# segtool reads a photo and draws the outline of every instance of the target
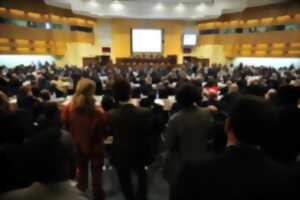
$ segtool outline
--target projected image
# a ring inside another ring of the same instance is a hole
[[[183,39],[183,46],[193,46],[197,45],[197,35],[195,34],[184,34]]]
[[[162,41],[163,37],[162,30],[158,29],[132,29],[131,34],[131,40],[132,44],[131,45],[133,54],[134,53],[161,53],[162,51]]]

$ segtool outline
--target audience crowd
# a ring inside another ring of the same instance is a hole
[[[0,119],[1,123],[0,146],[1,171],[0,192],[0,199],[87,199],[89,162],[91,166],[93,200],[105,200],[102,179],[103,167],[107,158],[116,171],[122,192],[126,200],[146,200],[148,195],[146,168],[158,165],[163,168],[162,174],[170,186],[170,200],[207,199],[266,199],[290,196],[296,194],[299,178],[300,130],[298,125],[300,117],[299,101],[300,97],[300,69],[293,66],[276,69],[264,66],[228,65],[217,65],[203,66],[199,63],[187,63],[181,66],[164,67],[164,64],[150,63],[131,66],[123,62],[113,67],[93,65],[80,68],[73,66],[58,67],[54,64],[47,63],[36,66],[18,66],[14,68],[0,67]],[[160,99],[176,99],[169,110]],[[137,188],[133,179],[132,174],[137,176]],[[75,180],[77,188],[71,185],[71,180]],[[138,103],[133,103],[131,99],[138,99]],[[100,101],[94,96],[101,96]]]

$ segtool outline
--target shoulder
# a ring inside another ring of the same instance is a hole
[[[63,104],[60,106],[60,110],[63,112],[70,112],[72,108],[72,106],[71,102],[67,104]]]
[[[147,114],[150,113],[150,109],[148,108],[140,107],[136,107],[136,109],[138,112]]]
[[[178,121],[176,120],[180,119],[183,114],[182,110],[181,112],[180,110],[179,112],[177,112],[170,116],[169,122]]]

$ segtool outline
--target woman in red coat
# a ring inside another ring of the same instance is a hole
[[[91,80],[87,79],[81,79],[77,85],[75,93],[70,103],[62,109],[62,121],[66,128],[71,134],[73,137],[74,142],[76,146],[78,171],[77,176],[78,188],[83,191],[86,191],[88,187],[88,163],[91,162],[92,183],[94,199],[97,200],[104,200],[104,192],[102,186],[102,167],[104,160],[103,143],[105,135],[106,118],[103,110],[95,105],[95,100],[93,96],[96,89],[95,83]]]

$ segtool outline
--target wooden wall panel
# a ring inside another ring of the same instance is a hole
[[[14,26],[15,25],[0,24],[0,38],[7,38],[31,40],[36,40],[49,41],[51,40],[65,42],[77,42],[90,43],[94,43],[95,38],[93,33],[75,32],[68,31],[52,30],[35,29],[35,28],[22,27]]]
[[[298,0],[294,0],[296,1],[289,1],[285,3],[280,4],[270,5],[258,7],[248,8],[241,12],[237,13],[229,14],[225,14],[218,19],[218,20],[222,21],[243,20],[256,19],[260,18],[275,17],[289,15],[291,15],[299,13],[300,3]]]
[[[291,30],[287,31],[268,32],[262,33],[249,33],[239,34],[217,35],[201,35],[199,39],[199,43],[200,45],[211,44],[245,44],[272,43],[299,43],[300,41],[300,30]]]
[[[223,15],[217,19],[211,20],[200,21],[198,26],[200,30],[211,29],[218,29],[244,27],[251,27],[261,25],[274,25],[292,23],[300,23],[300,1],[290,1],[286,3],[272,5],[250,8],[248,8],[240,13],[226,14]]]
[[[32,12],[44,14],[52,14],[66,17],[85,18],[83,19],[93,20],[93,18],[79,15],[74,14],[70,9],[64,9],[56,7],[50,6],[44,3],[44,0],[1,0],[0,3],[0,7],[12,8],[16,9],[23,10],[26,12]]]

